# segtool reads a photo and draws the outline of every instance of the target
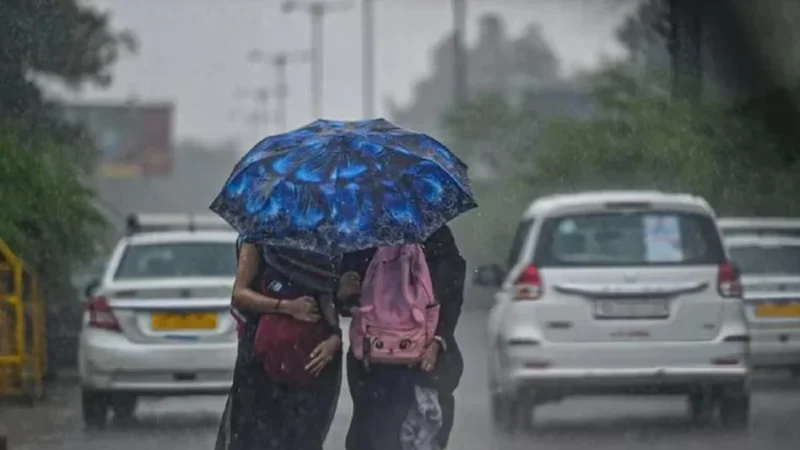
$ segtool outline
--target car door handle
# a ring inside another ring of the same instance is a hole
[[[551,321],[547,322],[547,328],[558,329],[568,329],[572,328],[573,324],[572,322],[566,321]]]

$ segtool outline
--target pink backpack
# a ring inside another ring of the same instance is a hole
[[[429,270],[422,247],[417,244],[379,247],[368,268],[362,285],[360,306],[354,316],[350,329],[350,340],[354,356],[365,363],[412,364],[419,362],[427,346],[434,337],[439,317],[439,306],[435,300]]]

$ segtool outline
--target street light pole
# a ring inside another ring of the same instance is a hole
[[[324,57],[323,20],[325,12],[325,5],[321,3],[314,3],[310,5],[311,25],[311,38],[312,64],[312,113],[315,119],[321,118],[323,111],[322,103],[324,94],[324,83],[323,79],[324,65]]]
[[[323,52],[324,38],[324,17],[328,12],[349,10],[353,5],[349,2],[346,3],[340,2],[333,3],[319,0],[310,1],[286,0],[282,6],[284,13],[291,13],[299,8],[303,8],[310,14],[311,20],[312,86],[311,85],[312,99],[312,113],[315,118],[319,118],[323,115],[324,81],[323,75],[324,67],[324,56]]]
[[[374,23],[374,0],[363,0],[362,7],[362,49],[363,53],[362,57],[363,71],[363,92],[362,96],[363,106],[363,115],[365,119],[370,119],[374,117],[375,73],[375,46]]]
[[[250,52],[249,59],[254,62],[262,62],[269,59],[275,70],[276,85],[274,90],[277,101],[277,110],[275,116],[278,132],[285,132],[287,125],[287,100],[288,96],[287,69],[289,64],[308,62],[311,58],[310,52],[306,51],[284,52],[279,52],[272,55],[268,55],[258,50],[254,50]]]
[[[287,99],[288,95],[287,74],[287,68],[288,62],[286,54],[284,53],[275,57],[274,62],[276,74],[276,84],[278,107],[276,116],[276,120],[279,132],[281,133],[286,131],[287,123]]]
[[[459,102],[465,100],[468,94],[468,83],[467,74],[468,66],[465,48],[464,39],[466,24],[466,0],[451,0],[454,30],[453,34],[454,56],[454,92],[455,102]]]
[[[249,89],[237,88],[234,94],[236,99],[240,100],[251,99],[255,99],[257,103],[257,108],[249,115],[245,117],[253,128],[254,134],[269,134],[269,124],[270,120],[269,110],[269,106],[271,98],[271,91],[266,88]],[[262,123],[264,127],[262,130]]]

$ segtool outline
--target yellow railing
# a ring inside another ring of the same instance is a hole
[[[41,397],[44,393],[43,380],[46,369],[46,344],[45,313],[37,278],[17,255],[0,238],[0,396],[22,396],[33,400]]]

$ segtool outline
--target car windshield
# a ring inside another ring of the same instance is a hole
[[[738,246],[730,249],[731,258],[738,266],[743,274],[756,275],[796,275],[800,276],[800,246],[777,246],[773,247],[755,246]]]
[[[215,242],[191,242],[189,243],[171,243],[131,245],[127,247],[114,276],[116,280],[125,279],[152,278],[234,276],[236,271],[236,260],[235,243]]]
[[[607,213],[569,216],[549,219],[543,226],[536,255],[536,264],[542,266],[598,266],[681,265],[718,264],[724,261],[724,254],[718,234],[711,218],[699,214],[649,212],[645,213]]]

